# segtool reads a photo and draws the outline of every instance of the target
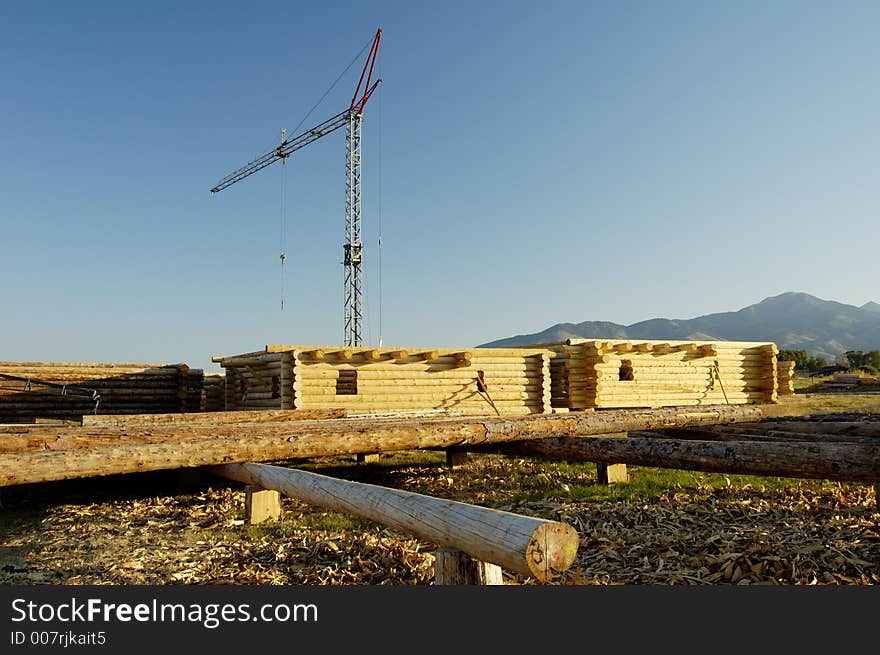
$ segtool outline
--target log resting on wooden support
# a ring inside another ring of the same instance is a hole
[[[740,426],[744,429],[754,429],[804,433],[813,433],[875,437],[880,438],[880,421],[864,421],[804,420],[769,420],[756,423],[744,423]]]
[[[761,430],[754,428],[742,429],[732,426],[718,426],[703,428],[686,428],[652,431],[633,431],[628,434],[632,437],[647,438],[696,440],[711,441],[734,441],[835,443],[852,444],[859,443],[869,445],[880,445],[880,437],[843,434],[828,434],[816,432],[795,432],[766,429]]]
[[[579,543],[579,537],[575,529],[566,523],[556,522],[380,486],[343,480],[305,471],[253,463],[212,466],[210,471],[220,476],[266,489],[274,489],[284,494],[330,510],[350,514],[380,523],[440,546],[462,551],[481,561],[496,564],[512,572],[544,581],[569,568],[574,561]]]
[[[584,437],[580,438],[554,438],[473,448],[517,456],[528,456],[572,462],[595,462],[618,463],[697,471],[873,483],[880,481],[880,445],[827,443],[739,442],[694,441],[678,439]]]
[[[301,459],[459,446],[471,450],[477,445],[517,441],[728,423],[761,420],[764,409],[756,406],[721,406],[644,410],[615,410],[518,417],[476,417],[424,419],[366,420],[336,419],[241,425],[192,426],[152,425],[140,429],[100,428],[45,428],[40,437],[30,432],[27,452],[0,452],[0,486],[236,462]]]

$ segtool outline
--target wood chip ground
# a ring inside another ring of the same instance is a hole
[[[694,484],[660,490],[655,497],[640,502],[612,497],[572,501],[566,489],[595,485],[595,466],[588,464],[555,472],[534,461],[474,454],[467,465],[450,470],[440,462],[373,466],[338,461],[310,462],[311,470],[570,523],[581,535],[579,554],[572,568],[549,585],[748,585],[871,585],[880,583],[880,518],[872,485],[790,480],[781,486],[763,485],[763,478],[736,477],[737,483],[719,487],[701,483],[705,475],[692,473]],[[7,488],[0,494],[0,584],[45,584],[428,585],[433,583],[434,544],[424,543],[367,521],[323,511],[289,498],[282,498],[283,517],[279,522],[250,526],[243,522],[244,493],[240,485],[208,476],[184,482],[174,473],[155,473]],[[543,490],[524,494],[520,481],[525,478],[541,483]],[[539,584],[533,580],[505,574],[506,584]],[[630,468],[631,478],[648,469]]]

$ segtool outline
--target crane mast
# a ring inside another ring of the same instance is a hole
[[[346,126],[345,155],[345,224],[343,250],[344,284],[344,304],[343,309],[345,346],[363,346],[363,247],[361,232],[362,195],[361,174],[361,131],[364,108],[371,95],[382,80],[378,79],[371,84],[382,31],[380,27],[376,33],[349,107],[318,125],[290,139],[283,139],[278,147],[257,158],[223,178],[210,190],[216,193],[280,160],[284,162],[291,154],[318,139],[342,127]]]
[[[350,112],[346,130],[345,197],[345,240],[343,246],[344,284],[344,346],[362,346],[362,324],[363,320],[362,301],[362,273],[361,208],[361,131],[362,115]]]

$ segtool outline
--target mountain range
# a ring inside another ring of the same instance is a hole
[[[824,357],[830,361],[848,350],[880,350],[880,304],[871,301],[860,307],[818,298],[807,293],[787,292],[764,300],[736,311],[710,314],[690,319],[655,318],[627,326],[605,321],[587,321],[580,323],[559,323],[540,332],[504,338],[484,344],[479,347],[503,347],[564,341],[569,338],[607,338],[612,339],[773,341],[781,349],[804,349],[811,355]]]

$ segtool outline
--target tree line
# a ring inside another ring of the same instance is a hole
[[[837,357],[837,363],[853,371],[864,371],[872,375],[880,375],[880,350],[867,351],[855,350],[850,350]],[[799,350],[785,349],[779,351],[778,361],[794,361],[796,370],[815,372],[830,365],[825,357],[809,355],[806,350]]]

